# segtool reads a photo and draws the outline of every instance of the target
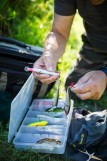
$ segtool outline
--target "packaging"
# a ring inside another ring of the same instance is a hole
[[[35,84],[34,78],[32,74],[31,75],[26,82],[23,87],[18,94],[14,99],[12,102],[11,107],[10,121],[9,128],[8,140],[9,144],[12,141],[16,148],[25,150],[26,149],[32,150],[36,152],[49,153],[59,154],[63,154],[65,150],[68,133],[69,128],[72,116],[73,106],[73,102],[71,99],[71,106],[68,115],[65,114],[64,107],[64,101],[59,99],[58,102],[58,108],[60,108],[63,110],[60,112],[48,112],[47,109],[51,108],[53,104],[54,99],[36,99],[32,101],[32,97]],[[46,121],[49,123],[45,126],[37,126],[29,127],[28,125],[35,122],[37,122]]]

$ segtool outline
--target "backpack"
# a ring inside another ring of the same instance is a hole
[[[75,108],[73,112],[72,120],[70,125],[67,143],[66,150],[64,155],[68,158],[69,158],[73,161],[106,161],[107,159],[107,112],[106,110],[97,112],[90,112],[85,109],[77,108]]]
[[[9,101],[8,104],[7,108],[9,108],[6,110],[6,104],[4,108],[3,106],[5,105],[3,103],[0,105],[0,120],[3,120],[3,118],[9,118],[9,109],[11,101],[10,100],[11,97],[11,99],[16,96],[26,81],[30,75],[32,73],[24,71],[25,66],[27,66],[32,67],[34,62],[39,58],[40,58],[43,52],[43,48],[42,48],[38,46],[29,45],[17,40],[11,38],[0,36],[0,92],[3,92],[3,97],[0,96],[1,100],[2,103],[4,99],[5,101],[4,97],[9,97]],[[50,90],[53,87],[54,83],[49,84],[43,84],[39,81],[36,78],[35,80],[35,89],[33,97],[36,98],[43,98]],[[8,117],[1,117],[2,116],[6,114],[6,111],[8,112]],[[6,91],[6,95],[5,93]]]

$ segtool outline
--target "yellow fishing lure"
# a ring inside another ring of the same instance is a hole
[[[40,121],[28,124],[29,127],[38,126],[45,126],[49,123],[48,122],[43,120],[44,121]]]

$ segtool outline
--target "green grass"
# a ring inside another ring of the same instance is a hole
[[[25,151],[17,150],[14,148],[13,144],[8,144],[7,141],[8,130],[3,129],[3,127],[1,124],[0,129],[0,161],[70,161],[67,159],[65,159],[63,155],[62,155],[42,154],[29,151]],[[83,32],[84,31],[82,25],[81,26],[82,22],[81,19],[77,16],[75,20],[75,22],[72,28],[72,32],[66,49],[65,53],[61,59],[60,58],[60,63],[59,67],[61,74],[61,81],[60,92],[60,96],[63,100],[65,98],[65,94],[64,83],[67,73],[69,70],[73,65],[76,59],[80,48],[82,44],[80,36]],[[84,101],[76,100],[75,103],[75,107],[83,107],[91,110],[92,111],[104,109],[106,108],[107,103],[106,94],[107,96],[106,92],[101,99],[99,100],[101,101]],[[48,96],[53,97],[54,97],[54,95],[55,89],[53,89]],[[78,29],[79,27],[79,31]]]

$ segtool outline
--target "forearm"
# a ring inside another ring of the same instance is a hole
[[[66,44],[69,37],[71,26],[73,21],[74,15],[70,16],[63,16],[55,14],[54,13],[54,18],[52,27],[52,31],[50,32],[46,38],[45,42],[44,47],[43,55],[34,63],[34,68],[38,68],[43,69],[50,71],[55,72],[56,70],[57,63],[59,59],[63,54],[65,50]],[[55,76],[53,76],[41,74],[40,73],[39,77],[37,73],[34,73],[35,77],[43,83],[47,83],[47,84],[51,83],[55,81],[59,78],[59,75]]]
[[[44,54],[50,52],[52,55],[53,53],[54,61],[55,59],[56,63],[63,54],[64,53],[67,41],[61,34],[55,31],[53,31],[49,33],[46,39],[44,49]]]

